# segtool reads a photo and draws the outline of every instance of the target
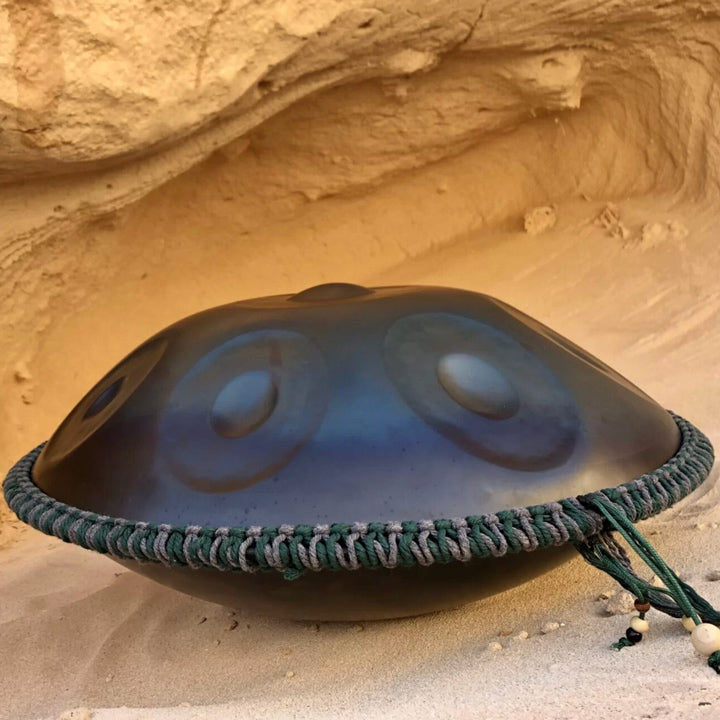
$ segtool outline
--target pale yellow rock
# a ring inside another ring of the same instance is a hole
[[[542,206],[533,209],[527,212],[524,217],[524,228],[527,233],[531,235],[537,235],[547,231],[554,227],[557,222],[557,217],[555,208],[551,206]]]

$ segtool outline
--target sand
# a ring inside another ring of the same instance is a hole
[[[48,436],[101,375],[149,335],[186,315],[237,299],[296,291],[323,282],[439,284],[486,292],[520,308],[601,358],[663,404],[697,424],[720,448],[720,142],[720,31],[717,2],[652,2],[423,0],[295,0],[244,2],[153,3],[153,12],[130,0],[93,4],[14,1],[0,15],[0,204],[0,465],[3,469]],[[640,646],[617,653],[608,648],[627,628],[628,617],[607,614],[603,598],[618,587],[579,558],[524,586],[458,610],[409,620],[361,624],[293,623],[249,616],[174,593],[96,555],[45,537],[19,523],[0,500],[0,719],[139,718],[452,718],[715,718],[720,707],[720,679],[694,652],[680,623],[652,612],[650,634]],[[720,491],[717,468],[701,490],[641,528],[675,569],[718,607],[720,582],[708,579],[720,566]]]
[[[651,632],[642,645],[616,654],[608,646],[624,632],[628,617],[607,615],[600,594],[618,589],[612,581],[579,559],[509,592],[457,610],[408,620],[358,624],[286,622],[249,616],[178,594],[118,567],[112,561],[27,530],[0,554],[0,634],[5,655],[0,710],[2,718],[336,718],[398,717],[421,713],[424,718],[572,718],[619,714],[627,718],[713,718],[720,707],[720,680],[694,652],[680,623],[651,612]],[[473,233],[381,272],[354,279],[370,284],[413,282],[452,285],[494,294],[547,323],[602,358],[662,403],[692,420],[720,446],[720,422],[716,413],[720,384],[720,293],[717,282],[719,221],[710,207],[655,197],[619,202],[612,208],[629,230],[625,240],[596,221],[607,203],[579,200],[558,205],[556,226],[540,235],[525,234],[520,217],[517,230]],[[720,569],[715,549],[720,541],[717,469],[705,486],[686,501],[641,527],[669,562],[716,606],[720,604],[720,583],[707,580],[708,573]],[[556,630],[543,634],[546,623],[558,623]]]

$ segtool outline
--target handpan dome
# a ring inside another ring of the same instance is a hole
[[[519,583],[565,560],[573,531],[572,508],[556,502],[627,483],[670,462],[688,438],[681,422],[610,368],[543,325],[498,300],[471,292],[437,287],[365,287],[335,282],[298,293],[237,302],[193,315],[158,333],[121,361],[75,407],[41,451],[26,458],[28,491],[79,514],[66,522],[64,538],[106,552],[143,574],[197,596],[274,615],[322,619],[357,619],[408,615],[455,606]],[[507,550],[507,530],[525,549],[546,548],[536,554]],[[90,536],[86,518],[91,515],[102,528]],[[311,572],[320,569],[352,569],[356,572]]]

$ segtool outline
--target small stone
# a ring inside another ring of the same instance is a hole
[[[352,627],[353,632],[363,632],[364,630],[364,626],[360,624],[357,624]]]
[[[560,623],[552,621],[543,624],[541,630],[542,634],[548,634],[557,631],[560,627]]]
[[[521,641],[525,640],[529,637],[529,633],[527,631],[523,630],[514,636],[513,635],[513,640],[516,641]]]
[[[634,596],[629,592],[624,589],[606,601],[605,611],[610,615],[628,614],[634,611]]]
[[[213,641],[215,646],[219,646],[220,642],[220,641],[221,640],[217,639]]]
[[[62,712],[58,719],[59,720],[92,720],[93,713],[88,707],[82,707],[73,709]]]
[[[715,569],[707,573],[706,578],[707,580],[712,582],[719,581],[720,581],[720,570]]]
[[[556,211],[554,206],[543,206],[532,209],[524,214],[524,228],[526,233],[534,236],[542,233],[554,227],[557,221]]]
[[[317,623],[312,623],[308,628],[309,631],[313,633],[318,633],[320,630],[320,625]]]
[[[113,680],[114,676],[113,674],[110,674],[106,676],[105,681],[106,683],[110,683]]]
[[[14,373],[13,375],[15,382],[20,383],[28,382],[32,379],[32,375],[26,363],[21,361],[16,364],[14,369]]]
[[[665,588],[666,587],[663,581],[655,574],[654,573],[650,581],[650,582],[653,586],[661,588]]]
[[[228,626],[225,631],[232,631],[237,628],[239,624],[237,620],[233,620]]]
[[[503,646],[498,642],[496,641],[495,641],[488,643],[487,650],[491,652],[496,652],[501,651],[503,650]]]
[[[609,202],[595,220],[594,224],[605,229],[610,237],[617,239],[627,240],[630,235],[629,229],[624,225],[620,219],[620,213],[618,207]]]
[[[596,600],[607,600],[614,596],[615,596],[617,591],[613,590],[608,590],[603,592],[602,592],[597,596]]]
[[[499,636],[504,637],[508,637],[512,634],[512,630],[506,629],[502,629],[498,634]]]
[[[285,673],[285,677],[288,678],[292,678],[296,675],[295,674],[293,671],[289,670]]]

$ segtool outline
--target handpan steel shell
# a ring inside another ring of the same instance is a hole
[[[679,447],[679,432],[672,417],[644,393],[591,355],[517,310],[492,298],[467,291],[429,287],[368,288],[332,283],[299,293],[237,302],[191,316],[155,335],[112,369],[78,404],[49,441],[34,468],[34,480],[45,493],[67,504],[110,516],[175,525],[246,526],[456,518],[553,501],[621,484],[663,465]],[[426,567],[310,573],[290,583],[279,574],[201,571],[125,562],[141,573],[186,592],[229,605],[280,616],[313,619],[373,619],[416,614],[460,605],[525,581],[566,559],[567,547],[492,559]]]

